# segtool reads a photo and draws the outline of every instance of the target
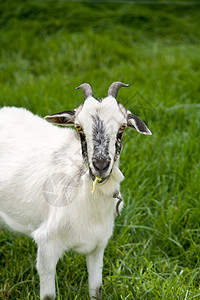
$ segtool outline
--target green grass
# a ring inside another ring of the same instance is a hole
[[[130,110],[146,122],[153,133],[151,137],[140,135],[127,129],[121,160],[121,168],[125,178],[121,189],[126,204],[121,217],[117,218],[114,233],[105,251],[103,278],[103,299],[168,300],[200,299],[200,224],[200,145],[199,141],[200,127],[200,5],[162,5],[160,0],[157,5],[112,4],[107,4],[58,1],[0,1],[0,36],[1,40],[0,77],[0,106],[7,105],[23,106],[42,116],[78,106],[83,100],[82,93],[73,88],[84,82],[90,82],[97,97],[104,97],[111,82],[117,80],[130,84],[130,88],[120,90],[118,99]],[[39,299],[39,278],[35,268],[36,246],[31,239],[11,233],[3,228],[0,235],[0,299]],[[60,299],[88,299],[87,274],[84,256],[69,252],[57,264],[57,273]]]

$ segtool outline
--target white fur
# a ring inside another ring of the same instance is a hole
[[[101,285],[102,279],[103,253],[108,240],[112,234],[116,209],[116,201],[113,197],[114,192],[119,191],[119,184],[124,178],[118,167],[118,162],[113,166],[113,170],[109,179],[105,184],[97,185],[94,195],[91,194],[92,182],[82,158],[80,142],[75,136],[76,132],[72,129],[57,127],[48,123],[39,117],[24,109],[4,107],[0,111],[0,216],[7,225],[13,230],[24,233],[34,238],[38,246],[37,267],[40,277],[40,298],[45,299],[48,295],[51,299],[55,299],[55,268],[58,260],[66,250],[74,250],[80,253],[86,254],[89,277],[89,285],[90,297],[100,297],[98,290]],[[85,170],[74,190],[66,191],[65,186],[59,182],[57,191],[57,184],[55,179],[62,175],[65,181],[70,177],[76,181],[77,171],[78,173],[81,165]],[[79,119],[80,123],[87,124],[89,133],[88,113],[93,115],[95,103],[98,109],[100,104],[95,100],[89,98],[87,104],[81,112]],[[109,111],[113,100],[111,96],[105,110],[100,113],[104,118],[110,119]],[[52,206],[48,200],[52,192],[51,184],[55,184],[55,192],[57,196]],[[115,132],[118,125],[114,124],[109,133]],[[64,198],[62,193],[68,193]],[[115,114],[121,114],[117,110]]]
[[[45,117],[47,121],[63,125],[74,124],[83,129],[81,137],[83,146],[87,140],[87,156],[82,154],[80,136],[72,129],[56,127],[22,108],[6,107],[0,109],[0,217],[11,229],[28,235],[34,238],[38,246],[37,267],[40,278],[40,296],[42,300],[55,299],[55,270],[57,262],[65,250],[73,250],[86,255],[89,278],[89,292],[91,298],[101,299],[100,289],[102,281],[103,255],[108,240],[112,234],[115,216],[123,208],[123,203],[117,204],[117,199],[112,197],[119,193],[120,183],[124,178],[118,167],[119,161],[121,134],[127,125],[144,134],[152,134],[139,118],[133,115],[122,106],[117,103],[115,97],[109,96],[101,102],[90,96],[76,110]],[[106,168],[98,168],[93,161],[94,155],[110,161]],[[92,178],[99,177],[101,173],[105,183],[97,183],[95,193],[91,194]]]

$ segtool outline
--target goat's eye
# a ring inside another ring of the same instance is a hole
[[[81,131],[82,129],[82,127],[81,126],[77,124],[78,125],[75,125],[78,131]]]
[[[126,127],[126,125],[122,125],[120,128],[121,131],[124,131]]]

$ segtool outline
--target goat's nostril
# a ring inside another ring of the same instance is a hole
[[[111,161],[99,159],[94,159],[93,161],[93,165],[95,169],[95,170],[100,171],[105,171],[109,168],[110,162]]]

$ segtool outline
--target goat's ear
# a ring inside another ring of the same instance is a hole
[[[152,135],[151,131],[148,128],[143,121],[136,116],[129,112],[127,118],[127,126],[132,128],[139,132],[139,133],[147,135]]]
[[[75,110],[67,110],[69,111],[65,111],[58,113],[46,116],[45,119],[47,121],[54,124],[66,126],[72,125],[74,124],[75,116]]]

